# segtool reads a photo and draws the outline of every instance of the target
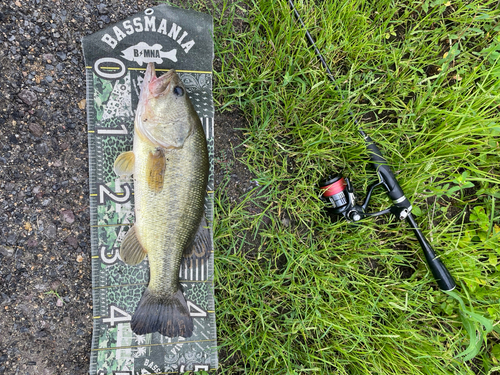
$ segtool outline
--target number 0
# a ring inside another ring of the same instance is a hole
[[[115,58],[106,57],[97,60],[94,64],[94,70],[97,75],[103,78],[112,79],[117,79],[122,77],[127,71],[125,66],[123,62]],[[114,69],[110,71],[103,71],[99,65],[106,63],[115,64],[120,67],[111,67]]]

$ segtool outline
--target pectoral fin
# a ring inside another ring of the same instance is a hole
[[[136,234],[135,227],[136,226],[132,226],[127,233],[121,245],[120,250],[120,256],[125,263],[129,265],[135,265],[140,263],[146,256],[147,252],[142,246],[139,241]]]
[[[161,191],[163,187],[164,181],[166,164],[165,163],[166,159],[164,150],[160,148],[156,148],[155,152],[150,152],[148,156],[146,174],[149,188],[157,193]]]
[[[114,163],[114,169],[115,173],[119,176],[126,175],[131,175],[134,173],[135,157],[133,151],[127,151],[129,152],[124,152],[119,155],[116,159]]]

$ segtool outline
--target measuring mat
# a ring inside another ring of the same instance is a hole
[[[213,126],[214,111],[212,96],[213,28],[212,16],[164,5],[148,9],[83,39],[83,47],[86,65],[88,134],[89,148],[93,302],[94,321],[90,370],[91,375],[112,375],[163,374],[215,369],[218,365],[213,287],[213,161],[214,149]],[[149,267],[147,258],[136,266],[128,266],[120,259],[119,248],[127,232],[134,222],[134,178],[118,177],[113,170],[114,161],[122,152],[132,150],[135,114],[146,67],[149,62],[154,62],[158,76],[172,68],[176,70],[201,121],[206,135],[210,161],[210,167],[205,206],[205,217],[210,228],[210,245],[204,249],[205,253],[195,252],[183,258],[179,272],[180,280],[194,326],[193,334],[190,338],[164,336],[157,332],[138,336],[130,329],[130,321],[149,281]]]

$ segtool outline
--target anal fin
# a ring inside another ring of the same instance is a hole
[[[147,251],[143,248],[138,239],[135,230],[135,226],[132,226],[127,233],[121,245],[120,250],[120,257],[126,264],[130,265],[134,265],[138,264],[146,257]]]
[[[210,232],[210,228],[204,216],[203,216],[201,221],[197,232],[193,241],[190,245],[186,247],[184,251],[183,256],[185,260],[190,259],[208,259],[212,250],[212,244]]]

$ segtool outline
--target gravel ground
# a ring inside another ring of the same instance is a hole
[[[111,1],[104,3],[88,1],[0,0],[0,156],[0,374],[86,374],[88,370],[92,330],[88,166],[85,100],[85,74],[80,39],[156,3],[133,1]],[[216,184],[229,172],[231,180],[228,191],[233,200],[252,187],[250,173],[235,159],[239,154],[232,149],[240,143],[241,133],[234,129],[245,125],[240,115],[216,115],[216,161]]]

